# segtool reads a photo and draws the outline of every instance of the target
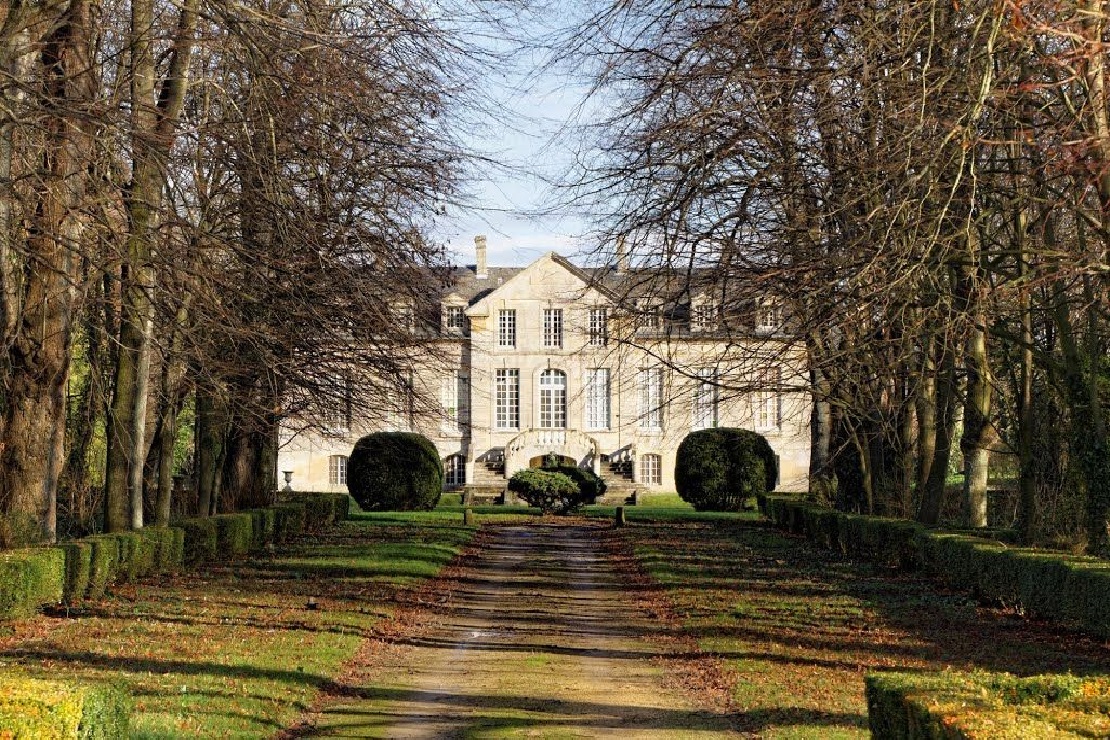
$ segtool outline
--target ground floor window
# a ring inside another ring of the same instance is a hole
[[[448,456],[444,461],[445,477],[445,486],[449,489],[459,488],[465,485],[466,481],[465,466],[465,458],[461,455],[456,454]]]
[[[649,485],[661,485],[661,456],[653,454],[640,455],[640,472],[639,479],[641,483]]]
[[[347,481],[347,471],[348,457],[343,455],[333,455],[329,457],[329,485],[346,485]]]

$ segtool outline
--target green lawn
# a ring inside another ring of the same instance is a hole
[[[461,526],[461,515],[439,516],[357,515],[355,520],[275,554],[118,589],[113,597],[60,616],[17,623],[0,656],[7,668],[43,677],[104,679],[124,683],[135,695],[134,736],[140,738],[218,737],[266,737],[295,722],[321,688],[334,679],[378,621],[392,613],[399,592],[432,577],[470,541],[475,529]],[[306,608],[312,598],[318,608]]]
[[[888,669],[927,670],[978,668],[1026,675],[1047,672],[1110,673],[1110,652],[1095,642],[1028,623],[1011,613],[980,608],[962,595],[941,592],[933,582],[847,561],[830,553],[810,548],[803,540],[783,535],[758,522],[657,520],[632,524],[620,531],[654,581],[661,585],[684,631],[695,639],[703,650],[724,660],[740,729],[770,738],[867,738],[863,677],[867,671]]]

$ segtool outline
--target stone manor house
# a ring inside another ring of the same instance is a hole
[[[809,469],[811,397],[805,390],[805,359],[786,333],[781,308],[771,299],[752,296],[746,316],[731,316],[729,332],[708,287],[703,295],[686,289],[678,300],[654,289],[635,297],[636,272],[621,260],[607,268],[585,270],[552,252],[523,268],[487,267],[485,236],[476,237],[476,265],[456,268],[456,282],[441,299],[441,325],[428,342],[436,342],[438,362],[413,370],[422,387],[438,391],[439,410],[417,416],[400,414],[374,426],[355,419],[324,431],[283,432],[278,467],[281,486],[290,473],[297,490],[345,490],[347,457],[358,437],[377,430],[419,431],[434,442],[443,460],[449,489],[464,489],[476,497],[499,495],[511,475],[553,453],[605,476],[613,501],[631,493],[673,492],[676,449],[690,431],[718,425],[755,429],[766,437],[780,459],[780,490],[806,490]]]

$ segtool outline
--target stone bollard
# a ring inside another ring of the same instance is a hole
[[[473,525],[474,521],[473,511],[469,508],[465,508],[463,514],[463,524],[467,526]]]
[[[625,510],[623,506],[619,506],[615,508],[614,521],[614,526],[619,527],[624,526],[626,522],[625,515]]]

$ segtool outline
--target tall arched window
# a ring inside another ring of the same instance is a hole
[[[449,489],[460,488],[466,484],[465,467],[465,458],[461,455],[456,454],[448,456],[444,461],[445,475],[445,487]]]
[[[567,378],[566,374],[560,370],[548,369],[540,375],[540,427],[545,428],[554,428],[559,429],[566,428]]]

